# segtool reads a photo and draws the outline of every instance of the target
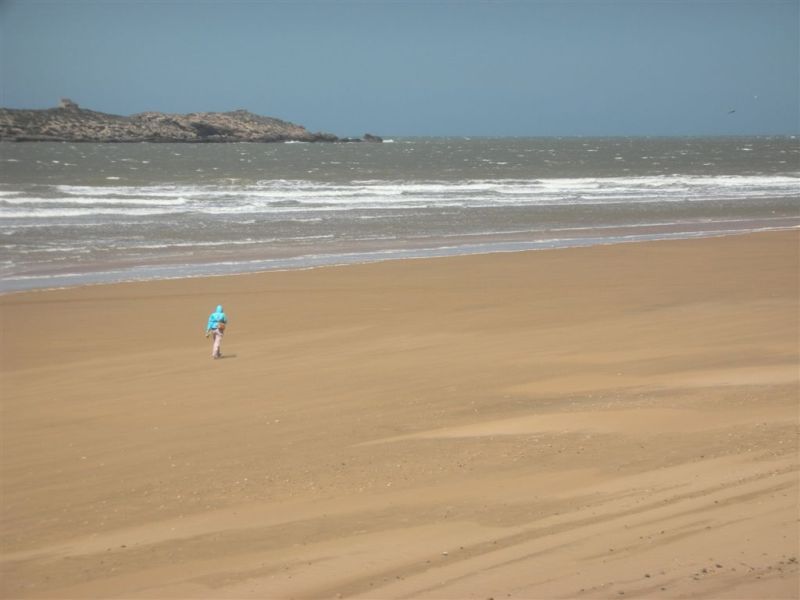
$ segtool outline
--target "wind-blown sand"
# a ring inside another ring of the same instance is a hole
[[[2,296],[2,597],[96,598],[611,598],[630,597],[797,598],[798,592],[798,231],[721,238],[411,261],[231,277],[115,285]],[[203,331],[207,315],[221,301],[231,318],[221,360],[212,362]]]

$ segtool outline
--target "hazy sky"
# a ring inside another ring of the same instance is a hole
[[[632,135],[795,134],[800,131],[800,0],[766,0],[354,1],[0,0],[0,105],[15,108],[48,108],[67,96],[87,108],[124,115],[150,110],[169,112],[227,111],[241,108],[342,135],[370,132],[387,135]]]

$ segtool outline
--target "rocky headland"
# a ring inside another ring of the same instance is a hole
[[[302,142],[382,142],[380,137],[368,134],[361,138],[341,138],[329,133],[309,132],[305,127],[279,119],[257,115],[244,110],[221,113],[210,112],[182,114],[168,114],[157,112],[148,112],[125,116],[116,115],[83,109],[69,99],[62,99],[59,108],[37,110],[0,108],[0,141],[138,142],[188,143],[260,142],[264,143],[293,141]]]

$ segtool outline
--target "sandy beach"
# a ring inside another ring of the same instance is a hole
[[[798,594],[798,511],[798,241],[797,230],[714,238],[393,262],[251,275],[96,286],[0,296],[2,397],[2,532],[0,589],[4,598],[626,598],[796,598]],[[204,330],[207,316],[220,302],[230,317],[221,360],[212,361]]]

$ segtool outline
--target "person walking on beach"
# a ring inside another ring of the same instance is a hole
[[[212,355],[213,360],[221,357],[221,342],[227,322],[227,317],[223,310],[222,305],[218,305],[215,311],[211,313],[207,322],[206,337],[213,336]]]

